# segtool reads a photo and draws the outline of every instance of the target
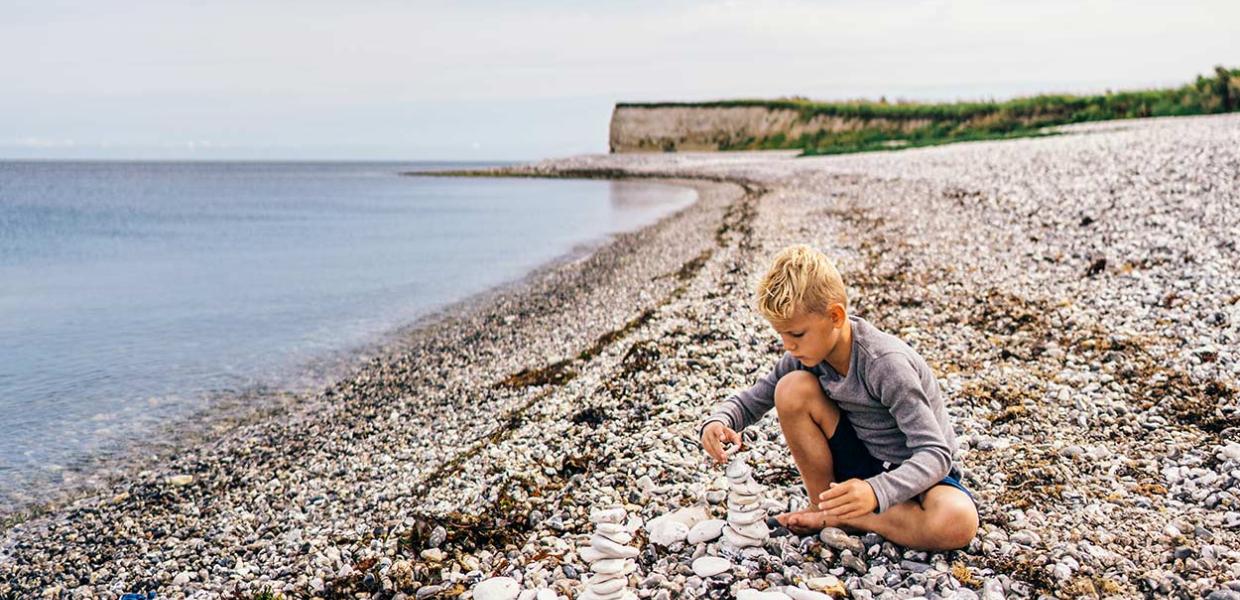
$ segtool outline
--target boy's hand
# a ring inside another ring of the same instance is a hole
[[[730,442],[736,444],[738,448],[742,447],[742,439],[739,434],[719,421],[711,421],[703,431],[701,442],[704,448],[710,456],[714,458],[717,463],[726,463],[726,457],[723,448],[723,442]]]
[[[866,481],[854,478],[841,483],[831,483],[826,491],[820,494],[819,508],[833,516],[844,520],[862,517],[870,513],[879,505],[873,489]]]

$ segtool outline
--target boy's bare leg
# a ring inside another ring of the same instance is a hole
[[[832,517],[817,509],[818,498],[834,479],[833,460],[827,441],[834,433],[840,417],[839,408],[827,398],[815,376],[807,371],[795,371],[780,379],[775,389],[775,401],[781,427],[812,503],[805,510],[778,516],[779,521],[786,527],[800,533],[816,531],[828,526],[874,532],[899,545],[926,550],[946,550],[965,547],[976,533],[978,519],[975,506],[965,493],[951,486],[937,485],[927,491],[921,501],[911,500],[889,507],[887,511],[845,521]]]
[[[811,500],[810,506],[800,512],[818,514],[816,498],[834,481],[833,459],[828,444],[829,437],[833,435],[840,418],[840,409],[827,398],[815,376],[807,371],[793,371],[779,380],[775,392],[775,405],[780,425]],[[801,532],[807,532],[813,528],[794,524],[792,528]],[[778,518],[787,527],[786,516],[782,515]]]
[[[843,520],[828,515],[824,512],[812,513],[806,512],[797,514],[791,519],[797,526],[809,529],[827,527],[850,527],[876,533],[896,544],[911,548],[935,551],[952,550],[967,546],[977,532],[978,518],[975,506],[965,493],[953,487],[945,485],[935,485],[925,493],[921,502],[910,500],[894,505],[882,513],[873,513],[859,518]]]

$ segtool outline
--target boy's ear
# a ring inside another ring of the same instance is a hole
[[[847,317],[846,312],[841,304],[837,303],[832,303],[828,308],[828,315],[831,321],[834,325],[839,326],[845,321]]]

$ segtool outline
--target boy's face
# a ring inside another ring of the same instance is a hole
[[[819,364],[831,354],[840,340],[840,330],[846,318],[842,305],[832,304],[826,314],[811,312],[797,312],[790,320],[770,323],[780,335],[784,348],[808,368]]]

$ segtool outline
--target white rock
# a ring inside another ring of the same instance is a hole
[[[604,580],[600,582],[592,580],[588,585],[589,589],[596,594],[601,595],[607,595],[616,593],[625,588],[627,581],[622,578],[614,578],[612,579]]]
[[[671,520],[682,523],[691,530],[697,524],[710,518],[706,507],[701,505],[681,508],[666,516]]]
[[[611,556],[591,547],[585,547],[578,550],[578,555],[581,559],[583,561],[587,563],[591,563],[602,559],[611,558]]]
[[[784,593],[793,600],[834,600],[834,597],[824,593],[813,591],[787,585],[784,589]]]
[[[691,544],[696,544],[711,541],[717,539],[722,533],[722,529],[728,523],[720,519],[713,519],[711,520],[703,521],[694,526],[687,534],[687,541]]]
[[[694,573],[700,577],[708,577],[720,574],[728,571],[731,567],[731,563],[726,559],[720,557],[710,556],[703,556],[693,561],[692,566]]]
[[[629,532],[623,531],[611,533],[599,531],[598,530],[597,535],[604,537],[618,544],[627,544],[632,541],[633,537]]]
[[[832,575],[823,575],[825,576],[809,578],[806,582],[806,585],[813,590],[825,590],[835,588],[840,585],[840,580],[836,577]]]
[[[637,556],[638,550],[632,547],[619,544],[600,535],[595,535],[590,538],[590,543],[591,547],[610,558],[633,558]]]
[[[667,516],[652,519],[647,525],[649,541],[656,545],[666,547],[678,542],[684,541],[689,533],[689,527],[678,521],[672,520]]]
[[[624,522],[626,515],[626,511],[621,507],[613,507],[593,512],[590,517],[591,522],[598,524],[601,523],[614,523],[618,524]]]
[[[520,593],[520,586],[514,579],[507,577],[492,577],[481,582],[473,589],[473,598],[476,600],[515,600]]]
[[[167,483],[176,486],[184,486],[193,482],[193,475],[184,474],[182,475],[175,475],[167,478]]]
[[[733,524],[729,526],[739,534],[745,537],[761,540],[765,540],[769,538],[771,531],[764,520],[759,520],[752,523],[746,524]]]
[[[745,512],[728,510],[728,517],[727,522],[737,525],[747,525],[765,519],[765,512],[761,510],[756,510]]]
[[[629,561],[625,559],[615,558],[609,558],[593,562],[590,566],[592,572],[606,574],[615,574],[623,571]]]
[[[736,596],[736,600],[791,600],[788,595],[778,591],[761,591],[748,588],[739,591]]]
[[[735,548],[742,548],[753,547],[762,545],[764,540],[746,537],[738,533],[731,526],[725,526],[722,533],[723,542]]]
[[[725,475],[730,479],[735,480],[742,479],[750,475],[752,471],[745,461],[739,458],[736,458],[729,462],[725,470]]]

